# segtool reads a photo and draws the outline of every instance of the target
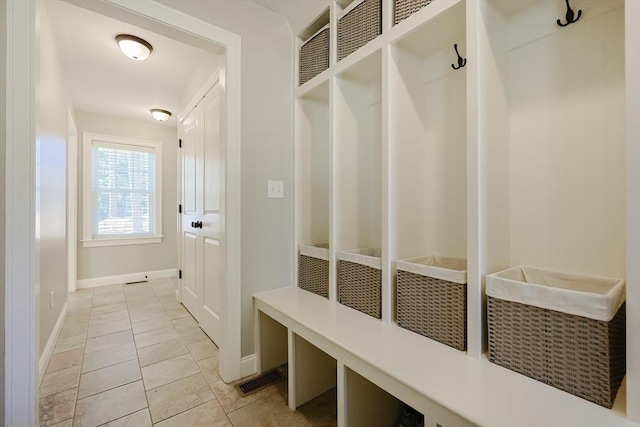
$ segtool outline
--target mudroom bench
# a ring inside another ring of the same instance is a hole
[[[625,418],[625,384],[621,389],[613,409],[607,409],[491,363],[485,358],[475,359],[462,352],[326,299],[295,287],[290,287],[254,294],[257,369],[260,373],[288,362],[289,407],[293,410],[334,387],[337,394],[337,426],[392,426],[396,422],[402,403],[409,405],[425,415],[425,427],[503,426],[507,427],[542,426],[639,426]]]

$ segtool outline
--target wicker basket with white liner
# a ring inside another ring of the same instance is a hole
[[[467,294],[466,288],[467,278],[466,270],[467,264],[465,259],[435,256],[423,257],[397,261],[397,322],[399,326],[417,333],[462,351],[466,350],[467,322],[466,308]]]
[[[382,33],[382,5],[381,0],[355,0],[344,12],[338,21],[337,33],[338,55],[338,61],[340,61],[372,40]]]
[[[299,85],[302,85],[325,70],[329,68],[329,58],[330,32],[329,23],[317,32],[306,40],[300,48],[299,57]]]
[[[381,250],[372,248],[359,249],[342,251],[338,252],[338,290],[340,303],[374,317],[381,319]]]
[[[487,306],[490,361],[603,406],[611,408],[626,371],[625,326],[625,289],[623,280],[570,274],[526,267],[517,267],[487,276]]]
[[[397,24],[411,15],[415,13],[427,5],[431,3],[432,0],[395,0],[394,9],[394,24]]]
[[[300,288],[324,297],[328,299],[329,293],[329,255],[328,244],[304,245],[299,245],[299,259],[298,282]]]

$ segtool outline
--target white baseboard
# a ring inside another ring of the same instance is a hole
[[[177,269],[173,267],[173,269],[159,270],[147,272],[143,272],[120,275],[109,276],[78,280],[76,285],[77,289],[82,289],[91,288],[109,285],[148,280],[162,278],[174,277],[177,276]]]
[[[244,378],[254,374],[257,372],[256,367],[256,354],[252,354],[241,358],[241,378]]]
[[[39,360],[39,375],[38,388],[41,383],[47,368],[49,362],[54,350],[57,341],[63,326],[65,318],[67,313],[68,304],[69,303],[65,302],[55,325],[42,354]]]

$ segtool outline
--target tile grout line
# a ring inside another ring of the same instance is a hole
[[[76,408],[74,408],[74,415],[73,420],[75,421],[76,414],[75,411],[77,407],[77,402],[80,400],[93,396],[94,396],[107,391],[113,390],[119,387],[133,383],[134,381],[129,383],[120,385],[120,386],[111,388],[111,389],[101,391],[101,392],[93,394],[94,395],[85,396],[81,399],[79,397],[79,382],[78,385],[78,392],[76,396]],[[106,421],[104,424],[109,423],[117,419],[125,417],[137,411],[129,413],[115,419]],[[98,371],[97,370],[106,368],[117,365],[119,363],[108,365],[108,366],[91,371],[86,373]],[[88,331],[90,326],[91,320],[91,314],[90,312],[89,324],[87,328],[87,341],[88,339]],[[86,354],[83,350],[83,363],[81,366],[81,377],[82,375],[82,367],[84,363],[84,358]],[[93,304],[93,298],[95,298],[95,291],[92,296],[92,306],[91,310],[92,312],[94,307]],[[127,316],[129,319],[130,325],[131,323],[127,304]],[[121,288],[125,299],[125,305],[126,303],[126,296],[123,288]],[[134,338],[133,334],[133,330],[131,328],[132,332],[132,338]],[[87,343],[85,339],[85,350]],[[110,335],[109,333],[105,335]],[[126,361],[121,363],[128,362]],[[93,337],[96,338],[98,337]],[[135,348],[135,343],[134,346]],[[142,375],[141,376],[142,379]]]
[[[74,404],[72,419],[72,425],[75,420],[78,400],[79,390],[80,381],[82,376],[82,368],[84,363],[85,353],[88,337],[88,333],[91,322],[91,314],[93,310],[93,299],[95,295],[95,288],[91,293],[91,301],[89,313],[89,318],[87,322],[87,329],[85,333],[85,339],[84,344],[82,348],[82,360],[80,366],[80,374],[78,378],[77,390],[76,391],[76,396]]]
[[[77,390],[76,393],[76,397],[74,401],[74,405],[73,410],[72,417],[58,422],[57,424],[67,421],[70,419],[73,420],[75,413],[76,406],[77,402]],[[82,348],[82,358],[80,366],[80,375],[82,371],[82,363],[84,359],[84,345]],[[51,361],[50,359],[45,372],[45,377],[48,373],[49,367]],[[61,338],[59,336],[54,347],[54,352]],[[69,310],[65,317],[65,323],[70,315]],[[41,382],[38,392],[43,387]],[[79,378],[78,381],[78,386],[75,388],[79,388]],[[41,399],[40,392],[38,398]],[[85,337],[85,346],[86,344],[86,335]],[[64,322],[62,328],[64,330]],[[89,307],[91,312],[91,305],[90,307]],[[65,390],[61,392],[69,391]],[[94,297],[92,296],[91,300]],[[53,356],[55,353],[51,355]],[[72,388],[68,390],[72,390]],[[88,331],[88,324],[87,329]],[[68,299],[68,293],[67,296]],[[92,306],[92,300],[91,303]]]
[[[198,368],[199,372],[195,374],[179,379],[170,382],[149,390],[144,390],[147,401],[147,406],[152,424],[152,426],[157,425],[155,424],[162,422],[187,411],[193,409],[193,408],[188,409],[175,414],[170,417],[164,419],[157,422],[154,422],[151,414],[151,410],[149,402],[148,393],[159,388],[182,380],[188,378],[192,377],[199,374],[204,376],[200,367],[194,357],[195,364]],[[170,319],[167,311],[163,304],[161,303],[157,294],[151,285],[150,286],[155,296],[155,299],[159,302],[163,309],[164,313],[171,323],[173,328],[175,329],[178,335],[178,338],[188,351],[187,353],[193,357],[188,347],[184,342],[181,335],[175,326],[173,319]],[[141,371],[140,361],[138,356],[138,363]],[[136,345],[136,354],[138,355],[138,349]],[[141,376],[143,379],[143,388],[144,386],[144,377],[142,377],[142,371]],[[211,390],[211,391],[215,398],[215,393]],[[164,361],[156,362],[157,363],[161,363]],[[135,333],[134,335],[134,341],[135,339]],[[148,346],[144,347],[141,348],[150,347]],[[145,332],[150,332],[149,330]],[[150,364],[149,366],[154,364]],[[202,405],[198,405],[197,407]]]
[[[227,413],[224,408],[221,402],[218,398],[213,389],[211,384],[204,375],[198,361],[194,357],[194,361],[200,372],[199,372],[203,377],[213,396],[213,397],[223,411],[228,421],[233,425],[230,420]],[[174,321],[181,319],[182,318],[177,319],[170,319],[171,323],[178,333],[178,337],[187,350],[189,354],[193,357],[193,355],[188,345],[184,341],[182,334],[178,331]],[[160,422],[165,421],[181,414],[188,411],[198,407],[204,405],[209,402],[206,402],[193,408],[188,409],[175,414],[163,420],[158,421]],[[161,303],[165,312],[168,318],[168,313],[166,310],[165,306]],[[189,317],[195,319],[189,311]],[[184,378],[188,378],[192,376],[199,375],[195,374]],[[173,383],[179,381],[179,380],[171,382]],[[152,421],[153,425],[157,424]],[[206,339],[210,339],[207,335]],[[180,302],[179,304],[184,307]],[[152,291],[155,293],[155,290]],[[199,327],[199,324],[196,325]],[[204,341],[205,339],[201,340]],[[144,392],[147,393],[147,391]],[[197,319],[196,322],[197,324]],[[172,383],[167,383],[170,384]],[[151,389],[154,390],[156,389]]]
[[[130,309],[130,305],[128,300],[126,296],[126,292],[122,291],[125,293],[125,303],[127,307],[127,313],[131,326],[132,335],[135,353],[136,355],[136,360],[138,364],[138,368],[140,373],[140,377],[142,382],[143,391],[145,396],[145,400],[147,404],[146,408],[152,425],[153,427],[153,421],[151,417],[151,411],[147,393],[145,385],[144,378],[142,374],[142,369],[139,357],[137,345],[136,346],[135,334],[133,330],[133,323],[131,319]]]

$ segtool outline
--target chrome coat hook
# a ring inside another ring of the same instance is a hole
[[[570,8],[569,0],[565,0],[567,8],[566,16],[566,20],[567,22],[563,24],[559,18],[557,21],[557,25],[564,27],[568,25],[576,22],[580,19],[582,14],[582,10],[578,10],[578,13],[576,17],[575,14],[571,7]]]
[[[465,66],[467,61],[467,59],[461,57],[458,51],[457,44],[454,44],[454,48],[456,52],[458,58],[457,63],[458,61],[458,65],[457,67],[453,64],[451,64],[452,68],[455,70],[457,70]]]

